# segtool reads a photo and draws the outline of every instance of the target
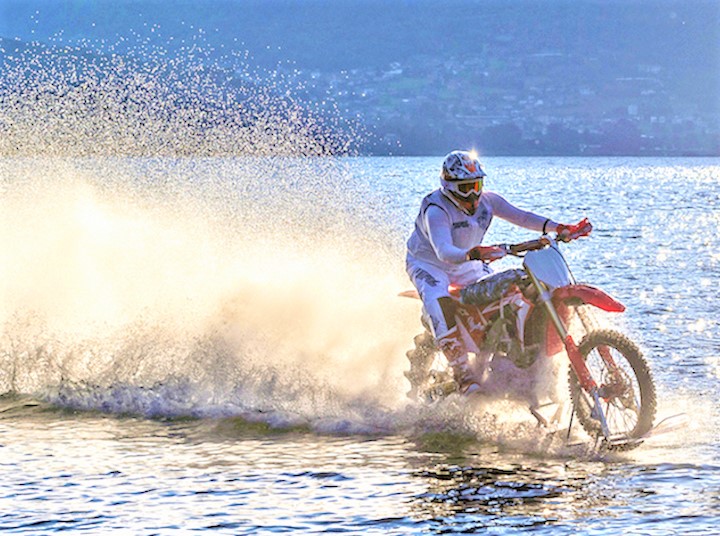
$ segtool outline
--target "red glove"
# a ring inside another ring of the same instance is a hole
[[[480,260],[487,263],[503,258],[507,253],[506,249],[500,246],[475,246],[467,252],[467,260]]]
[[[591,222],[586,218],[575,224],[558,224],[556,230],[558,239],[565,242],[576,239],[580,237],[589,235],[593,228]]]

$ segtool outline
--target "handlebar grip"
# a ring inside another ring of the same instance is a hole
[[[542,237],[541,238],[533,240],[507,246],[508,249],[511,254],[516,254],[528,251],[536,250],[544,248],[549,242],[548,238]]]
[[[552,239],[543,235],[540,238],[516,244],[502,244],[498,246],[502,248],[508,253],[512,255],[517,255],[524,252],[542,249],[551,243]],[[558,233],[555,240],[563,242],[568,242],[590,234],[593,228],[591,223],[586,218],[574,226],[570,233],[566,234],[562,234]]]

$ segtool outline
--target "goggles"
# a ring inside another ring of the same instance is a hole
[[[465,181],[458,183],[456,187],[459,194],[464,197],[467,197],[473,193],[478,194],[481,192],[483,185],[483,180],[484,179],[480,178],[472,181]]]

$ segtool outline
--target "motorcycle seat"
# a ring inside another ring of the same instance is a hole
[[[460,290],[460,301],[464,304],[479,306],[484,306],[500,299],[511,286],[520,282],[526,277],[524,270],[520,269],[512,269],[495,273],[484,278]]]

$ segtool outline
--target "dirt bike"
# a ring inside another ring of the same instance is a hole
[[[571,407],[568,439],[575,417],[595,443],[613,449],[625,450],[637,447],[652,428],[656,410],[656,394],[654,382],[647,363],[637,345],[619,331],[600,327],[597,310],[618,313],[625,310],[625,306],[600,289],[576,282],[559,247],[559,242],[568,242],[589,233],[590,226],[585,233],[581,231],[572,236],[543,235],[537,239],[517,244],[493,246],[494,250],[523,259],[522,269],[511,269],[493,274],[463,288],[450,288],[456,308],[455,317],[467,349],[475,355],[473,375],[483,394],[494,397],[514,398],[529,403],[531,412],[542,426],[561,421],[567,398],[560,394],[558,364],[566,364]],[[411,367],[405,374],[412,386],[408,396],[424,402],[432,403],[459,392],[450,367],[436,343],[424,315],[425,332],[415,337],[415,348],[407,353]],[[547,407],[556,407],[555,413],[550,419],[542,415]],[[555,371],[556,378],[548,382],[548,370]]]

